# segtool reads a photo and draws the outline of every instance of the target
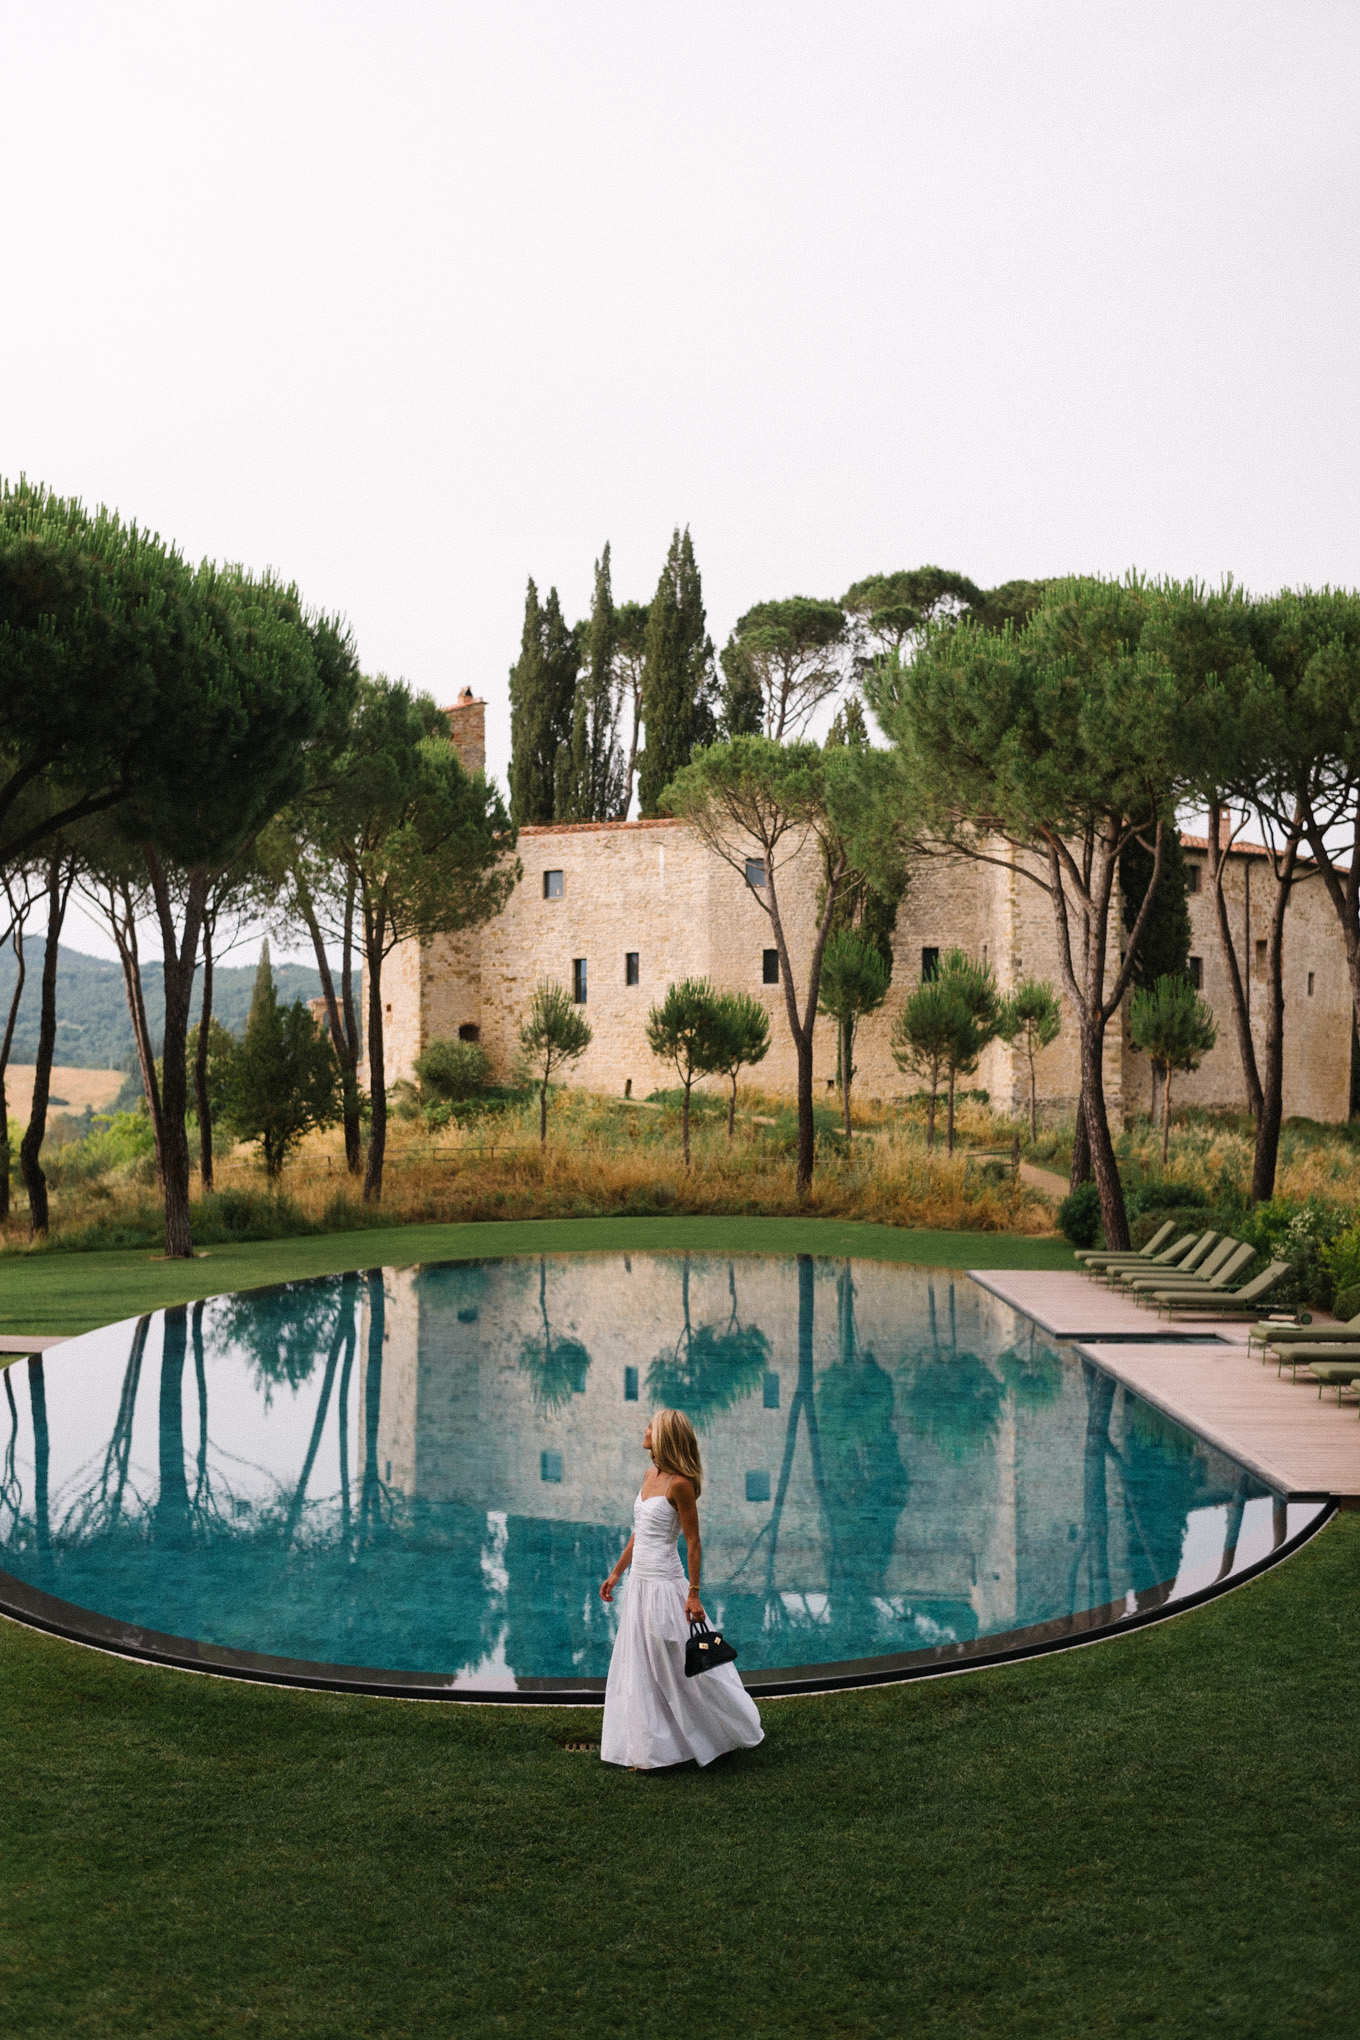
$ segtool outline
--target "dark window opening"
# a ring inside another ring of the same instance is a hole
[[[639,1369],[635,1366],[625,1366],[624,1399],[630,1402],[637,1402],[639,1398]]]
[[[1259,981],[1264,981],[1267,975],[1268,944],[1266,939],[1257,939],[1254,948],[1254,975]]]
[[[769,1472],[762,1470],[748,1470],[745,1475],[745,1497],[748,1502],[762,1503],[771,1501],[771,1481]]]
[[[639,959],[639,952],[625,952],[625,981],[627,986],[637,986],[640,982]]]
[[[777,1410],[780,1406],[780,1375],[776,1372],[766,1372],[763,1381],[763,1407],[768,1410]]]
[[[938,977],[940,951],[938,947],[924,947],[921,952],[921,983],[933,982]]]
[[[763,888],[767,882],[765,858],[747,858],[745,862],[745,878],[748,886]]]
[[[1191,983],[1197,991],[1202,990],[1202,977],[1203,973],[1202,958],[1193,955],[1188,958],[1188,970]]]
[[[585,1003],[587,999],[587,960],[583,958],[573,959],[573,999],[575,1003]]]
[[[1315,972],[1309,971],[1307,975],[1307,997],[1314,997],[1315,983]]]
[[[478,1023],[464,1023],[459,1026],[458,1037],[461,1042],[475,1043],[479,1042],[480,1031]]]
[[[562,898],[564,893],[564,873],[560,870],[545,870],[543,877],[543,895],[545,899],[555,899]]]
[[[779,962],[778,949],[765,949],[763,953],[763,982],[769,986],[780,983]]]
[[[563,1458],[560,1452],[545,1450],[540,1453],[540,1478],[543,1483],[561,1483],[563,1476]]]
[[[1195,863],[1186,864],[1185,870],[1186,890],[1188,894],[1198,894],[1200,886],[1201,867]]]

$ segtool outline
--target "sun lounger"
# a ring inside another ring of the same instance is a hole
[[[1189,1290],[1224,1290],[1239,1277],[1255,1257],[1256,1250],[1248,1244],[1227,1237],[1213,1253],[1198,1273],[1186,1277],[1178,1273],[1170,1279],[1144,1278],[1127,1284],[1130,1293],[1141,1304],[1149,1295],[1173,1288]]]
[[[1267,1321],[1260,1321],[1249,1331],[1249,1345],[1260,1345],[1266,1351],[1278,1345],[1291,1345],[1299,1341],[1323,1344],[1334,1343],[1360,1342],[1360,1313],[1344,1324],[1324,1325],[1290,1323],[1274,1325]]]
[[[1292,1344],[1281,1348],[1278,1355],[1277,1377],[1281,1375],[1285,1364],[1291,1368],[1291,1380],[1296,1380],[1299,1366],[1307,1366],[1315,1372],[1318,1366],[1329,1364],[1347,1365],[1353,1363],[1360,1369],[1360,1341],[1353,1340],[1349,1346],[1339,1346],[1335,1344]]]
[[[1340,1403],[1342,1390],[1360,1379],[1360,1357],[1345,1361],[1315,1359],[1310,1363],[1312,1372],[1319,1383],[1319,1400],[1325,1387],[1332,1386],[1336,1387],[1338,1404]]]
[[[1170,1245],[1149,1259],[1140,1253],[1116,1254],[1103,1255],[1099,1261],[1088,1262],[1084,1271],[1094,1279],[1103,1280],[1127,1268],[1139,1270],[1179,1264],[1196,1246],[1202,1236],[1194,1234],[1183,1234]]]
[[[1155,1283],[1160,1280],[1179,1279],[1196,1271],[1214,1250],[1220,1236],[1211,1229],[1200,1235],[1192,1237],[1188,1248],[1176,1252],[1173,1263],[1161,1255],[1150,1269],[1141,1262],[1116,1264],[1104,1272],[1107,1285],[1113,1288],[1142,1279]],[[1169,1272],[1159,1274],[1159,1268]]]
[[[1167,1221],[1141,1250],[1109,1250],[1105,1248],[1078,1250],[1075,1255],[1076,1260],[1083,1264],[1103,1264],[1109,1261],[1140,1258],[1150,1260],[1164,1247],[1168,1244],[1175,1229],[1174,1221]]]
[[[1261,1314],[1264,1299],[1292,1271],[1292,1263],[1276,1260],[1251,1281],[1235,1291],[1221,1291],[1188,1289],[1182,1292],[1168,1291],[1153,1298],[1160,1312],[1164,1309],[1169,1316],[1195,1314],[1256,1317]]]

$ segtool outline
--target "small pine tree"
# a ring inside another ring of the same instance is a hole
[[[682,1144],[686,1171],[691,1167],[690,1136],[690,1113],[692,1085],[703,1075],[712,1074],[724,1066],[726,1046],[717,996],[706,979],[687,979],[669,986],[662,1002],[649,1011],[647,1035],[654,1056],[673,1063],[682,1087]]]
[[[517,826],[554,821],[559,752],[571,746],[574,702],[580,654],[577,633],[564,624],[556,589],[551,589],[546,603],[541,605],[533,578],[528,581],[520,657],[510,671],[511,732],[510,817]]]
[[[1173,1071],[1193,1072],[1216,1043],[1216,1028],[1211,1009],[1187,978],[1165,975],[1153,987],[1136,989],[1131,1002],[1130,1027],[1132,1042],[1146,1053],[1162,1074],[1162,1165],[1166,1166],[1169,1143],[1171,1080]]]
[[[563,987],[553,982],[543,982],[535,990],[528,1015],[520,1030],[520,1043],[540,1090],[540,1142],[546,1145],[547,1101],[548,1088],[555,1070],[580,1058],[593,1040],[593,1031]]]
[[[263,945],[246,1030],[229,1063],[223,1116],[239,1139],[259,1142],[267,1175],[276,1181],[291,1150],[310,1132],[336,1123],[340,1115],[338,1066],[332,1048],[300,1001],[284,1007],[277,1002],[267,942]]]
[[[1031,1141],[1037,1141],[1037,1099],[1036,1054],[1057,1040],[1061,1026],[1061,1007],[1054,987],[1046,981],[1028,978],[1018,983],[1005,1002],[998,1032],[1007,1041],[1019,1041],[1028,1061]]]
[[[965,1065],[976,1037],[971,1017],[955,988],[936,979],[921,983],[908,998],[893,1028],[892,1053],[899,1068],[923,1077],[928,1087],[927,1149],[933,1149],[939,1088]]]
[[[713,1073],[724,1075],[730,1082],[727,1129],[729,1141],[733,1140],[737,1086],[740,1071],[745,1067],[752,1067],[764,1060],[770,1045],[769,1012],[763,1004],[748,994],[733,992],[718,995],[716,1002],[716,1030],[713,1054]]]
[[[710,743],[716,731],[713,710],[713,645],[707,634],[701,584],[688,527],[682,534],[676,529],[649,613],[645,642],[642,700],[645,746],[639,764],[640,809],[644,818],[657,816],[662,792],[690,759],[696,746]]]
[[[845,927],[830,937],[824,950],[818,1011],[836,1020],[838,1029],[840,1072],[846,1140],[851,1140],[851,1089],[854,1072],[853,1055],[855,1035],[861,1020],[884,1005],[890,983],[890,969],[872,938]]]

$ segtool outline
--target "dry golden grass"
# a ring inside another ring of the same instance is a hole
[[[393,1119],[381,1211],[386,1223],[656,1213],[848,1216],[902,1227],[1043,1235],[1053,1231],[1053,1203],[993,1167],[969,1162],[963,1145],[953,1157],[925,1150],[924,1115],[912,1107],[856,1111],[856,1132],[848,1155],[827,1114],[819,1114],[819,1155],[811,1195],[801,1200],[796,1192],[792,1113],[779,1101],[745,1093],[732,1143],[711,1103],[695,1118],[692,1169],[683,1169],[678,1112],[670,1106],[630,1105],[575,1090],[559,1092],[551,1102],[547,1145],[539,1147],[536,1100],[436,1130]],[[312,1224],[338,1227],[357,1219],[361,1185],[346,1173],[339,1132],[311,1136],[285,1170],[280,1189]],[[59,1187],[52,1198],[55,1234],[129,1218],[154,1199],[146,1161],[125,1172]],[[1009,1148],[1012,1126],[974,1104],[959,1111],[960,1142]],[[261,1190],[265,1179],[251,1151],[242,1148],[218,1158],[217,1190]],[[20,1200],[6,1238],[13,1247],[26,1239],[26,1215]]]

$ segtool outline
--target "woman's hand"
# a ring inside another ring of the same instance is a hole
[[[691,1587],[688,1593],[686,1603],[686,1616],[691,1621],[706,1621],[706,1616],[700,1598],[699,1589]]]
[[[617,1573],[611,1573],[602,1583],[599,1590],[600,1598],[607,1603],[611,1602],[618,1577]]]

